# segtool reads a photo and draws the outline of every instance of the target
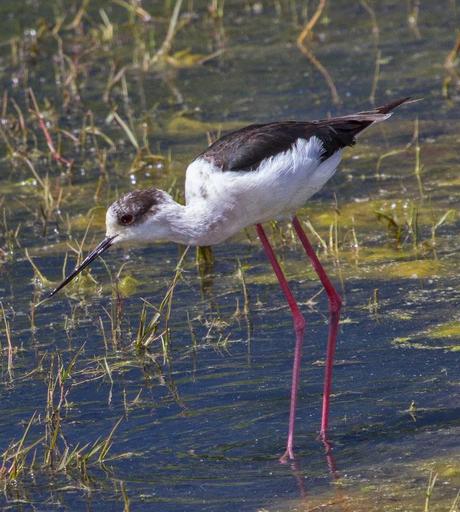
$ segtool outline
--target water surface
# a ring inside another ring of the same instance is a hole
[[[182,6],[179,30],[167,61],[147,62],[163,42],[173,7],[170,2],[141,4],[153,17],[128,9],[130,3],[93,1],[79,14],[82,3],[36,0],[25,3],[1,2],[0,74],[4,92],[0,201],[3,221],[0,293],[11,335],[13,357],[8,366],[8,345],[2,317],[1,451],[20,438],[35,412],[25,447],[49,435],[26,455],[26,469],[15,479],[3,477],[3,510],[156,510],[168,511],[345,510],[423,510],[430,471],[438,475],[429,510],[449,510],[460,487],[458,436],[460,428],[458,207],[460,195],[458,149],[459,92],[453,66],[445,98],[446,59],[455,44],[459,5],[454,1],[422,1],[416,26],[408,22],[411,6],[401,2],[330,2],[308,43],[334,80],[343,104],[334,106],[325,80],[294,44],[298,34],[317,6],[312,2],[225,2],[221,18],[203,1]],[[134,346],[144,300],[158,308],[172,279],[181,251],[173,244],[113,250],[92,268],[93,282],[34,308],[45,288],[35,273],[25,251],[49,281],[59,281],[66,252],[69,270],[76,257],[67,244],[81,241],[89,224],[85,251],[103,236],[103,209],[123,191],[155,184],[181,198],[186,163],[222,131],[253,122],[324,117],[369,108],[373,86],[377,103],[408,95],[424,100],[400,109],[389,121],[369,131],[347,152],[337,175],[299,214],[311,222],[321,239],[311,236],[344,301],[331,412],[331,457],[318,440],[324,356],[328,325],[327,300],[288,225],[266,226],[308,321],[304,351],[295,464],[279,465],[287,429],[293,338],[290,315],[252,228],[215,249],[212,275],[203,281],[191,249],[174,293],[168,326],[163,315],[155,339],[142,351]],[[102,465],[92,456],[84,473],[77,463],[59,467],[64,453],[106,437],[121,417]],[[27,99],[31,86],[56,142],[60,139],[62,154],[74,162],[70,171],[52,159]],[[56,382],[58,364],[73,367],[65,383],[56,448],[50,461],[45,459],[60,400],[59,385],[49,406],[49,386]],[[120,280],[136,279],[125,297],[117,299],[112,283],[120,270]],[[113,119],[115,110],[144,149],[139,157],[126,130]],[[45,189],[16,152],[30,161],[46,185]],[[62,201],[47,210],[46,191],[56,200],[62,189]],[[250,312],[246,315],[242,271],[247,288]],[[366,6],[373,8],[378,28],[374,24]],[[199,65],[194,63],[216,52],[216,56]]]

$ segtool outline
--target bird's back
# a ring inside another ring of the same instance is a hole
[[[255,171],[262,160],[289,150],[298,139],[308,140],[312,137],[316,137],[322,142],[323,150],[321,157],[323,162],[337,151],[355,143],[357,135],[373,123],[387,119],[393,109],[405,102],[409,101],[409,97],[395,101],[370,111],[365,111],[350,115],[314,121],[285,121],[262,124],[253,124],[226,134],[212,144],[196,158],[204,158],[222,171]]]
[[[187,170],[185,193],[187,204],[200,205],[210,211],[210,218],[218,230],[226,226],[226,237],[251,224],[259,223],[295,212],[332,177],[340,161],[343,148],[354,144],[357,135],[373,123],[387,119],[392,109],[409,100],[404,98],[375,109],[346,116],[308,122],[288,121],[250,125],[225,135],[211,145],[192,162]]]

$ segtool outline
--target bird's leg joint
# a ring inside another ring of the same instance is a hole
[[[300,312],[296,312],[294,315],[294,319],[293,321],[294,325],[294,329],[297,335],[298,334],[303,334],[306,326],[306,321],[304,317]]]
[[[332,292],[329,296],[329,310],[331,314],[338,314],[340,311],[343,303],[342,299],[339,294],[338,294],[334,288],[332,288]]]

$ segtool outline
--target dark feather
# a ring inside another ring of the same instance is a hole
[[[361,112],[351,115],[309,122],[286,121],[263,124],[254,124],[232,132],[225,135],[215,142],[204,152],[198,156],[204,158],[215,165],[223,171],[230,171],[255,170],[263,160],[289,150],[298,139],[303,139],[307,140],[314,136],[321,140],[324,150],[321,156],[322,162],[340,149],[354,144],[356,135],[375,122],[384,119],[396,107],[410,100],[410,98],[404,98],[392,102],[370,111]]]
[[[124,219],[128,219],[128,225],[142,220],[147,212],[154,213],[157,206],[163,202],[163,192],[160,190],[152,187],[147,189],[135,190],[127,193],[120,197],[112,206],[112,208],[116,215],[119,224],[125,224]]]

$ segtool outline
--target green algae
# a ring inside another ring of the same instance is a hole
[[[99,141],[104,148],[110,140],[106,166],[103,153],[97,147],[96,137],[90,137],[103,129],[81,129],[88,136],[86,144],[73,148],[63,136],[62,149],[66,156],[77,159],[74,169],[66,175],[54,162],[44,161],[48,151],[39,132],[29,127],[31,138],[37,137],[42,142],[42,151],[29,150],[28,156],[41,160],[40,174],[50,173],[54,185],[61,181],[64,194],[63,201],[55,217],[45,220],[60,233],[59,239],[53,235],[45,239],[41,236],[41,212],[37,201],[42,199],[37,183],[23,169],[14,169],[11,180],[2,178],[2,197],[7,207],[15,211],[14,223],[25,222],[27,228],[23,246],[30,246],[30,252],[41,268],[41,287],[53,287],[56,283],[45,278],[48,274],[59,275],[60,269],[48,269],[57,261],[49,256],[64,254],[69,248],[65,240],[79,240],[90,224],[85,251],[92,248],[92,239],[104,230],[105,206],[120,194],[133,188],[157,185],[171,190],[175,197],[182,194],[183,173],[190,156],[204,150],[207,132],[212,132],[208,138],[248,123],[243,120],[251,116],[253,122],[282,118],[291,115],[311,117],[309,109],[316,109],[318,115],[328,115],[328,101],[318,89],[308,63],[296,59],[296,51],[288,41],[292,41],[292,30],[304,20],[300,11],[308,9],[291,2],[289,5],[277,1],[274,10],[263,2],[249,2],[245,7],[225,2],[225,60],[216,64],[224,67],[225,75],[218,67],[202,66],[194,70],[216,48],[221,47],[217,41],[219,28],[206,9],[198,13],[184,14],[180,21],[186,27],[190,23],[193,32],[184,35],[179,47],[190,47],[194,50],[170,51],[166,58],[172,68],[166,76],[142,67],[142,52],[156,51],[161,28],[169,16],[166,7],[165,12],[155,12],[157,6],[151,3],[145,6],[156,16],[154,22],[143,21],[136,26],[136,2],[114,2],[128,8],[134,19],[117,24],[117,11],[97,0],[93,2],[75,2],[76,8],[82,4],[82,18],[91,29],[91,34],[71,19],[75,13],[69,1],[69,15],[65,18],[65,32],[59,29],[59,21],[47,31],[54,31],[50,39],[61,40],[64,53],[71,52],[69,63],[75,62],[76,82],[71,75],[60,77],[58,88],[52,89],[53,77],[43,71],[43,62],[55,62],[58,70],[62,57],[52,59],[47,46],[41,40],[33,44],[34,54],[27,57],[34,60],[29,74],[27,63],[20,62],[21,73],[6,58],[1,63],[6,85],[17,79],[24,71],[29,80],[27,86],[33,86],[45,104],[44,97],[55,98],[63,93],[65,108],[60,103],[57,110],[75,134],[81,124],[80,107],[96,112],[95,120],[110,135],[110,139]],[[422,26],[422,39],[417,41],[417,52],[401,51],[408,39],[399,42],[395,52],[387,35],[398,27],[396,16],[401,18],[405,28],[406,5],[402,13],[396,7],[386,12],[375,3],[385,55],[381,58],[381,64],[387,66],[376,96],[384,98],[400,92],[397,82],[401,73],[414,78],[414,88],[428,96],[430,105],[421,115],[421,132],[426,140],[422,140],[423,177],[429,196],[423,204],[414,192],[412,148],[384,160],[379,177],[375,177],[378,157],[392,149],[404,148],[413,131],[414,111],[399,112],[387,123],[368,131],[357,145],[344,153],[344,162],[336,176],[337,181],[327,185],[324,198],[315,198],[304,211],[311,214],[313,224],[328,243],[330,225],[338,224],[337,250],[328,248],[320,256],[338,289],[342,277],[347,295],[343,313],[349,317],[341,323],[374,324],[373,318],[364,320],[356,314],[357,304],[367,301],[355,297],[369,296],[369,287],[380,286],[381,280],[392,281],[384,284],[393,295],[391,304],[387,301],[379,325],[376,320],[376,341],[386,343],[389,321],[396,335],[407,327],[397,322],[413,320],[415,334],[394,339],[394,346],[458,351],[460,346],[454,345],[453,336],[433,336],[429,329],[421,332],[418,321],[426,321],[435,302],[428,302],[435,294],[427,290],[427,302],[423,303],[421,295],[412,300],[413,311],[402,313],[400,310],[411,289],[424,289],[427,279],[455,277],[459,259],[448,251],[456,251],[457,235],[452,223],[458,221],[458,216],[449,216],[446,230],[435,240],[443,264],[437,267],[431,246],[423,247],[418,238],[402,237],[399,246],[394,244],[395,225],[408,235],[416,207],[419,226],[426,229],[421,233],[422,241],[430,241],[430,228],[449,209],[455,208],[458,192],[458,155],[453,155],[458,144],[458,135],[439,134],[448,129],[449,121],[455,127],[457,100],[443,103],[442,119],[426,121],[423,118],[432,117],[431,98],[438,98],[439,75],[442,74],[442,59],[446,50],[444,34],[448,35],[449,25],[443,24],[438,39],[432,34],[434,24]],[[155,489],[155,498],[181,502],[181,482],[202,478],[208,482],[210,476],[219,485],[216,468],[210,467],[202,477],[186,460],[180,466],[169,463],[164,454],[186,453],[196,434],[201,429],[209,444],[216,442],[211,433],[224,429],[218,424],[202,422],[199,429],[189,427],[182,416],[179,420],[179,429],[185,422],[187,434],[176,438],[178,444],[162,446],[162,427],[172,432],[175,427],[171,422],[178,419],[171,413],[168,424],[161,412],[156,417],[159,389],[165,387],[165,378],[148,373],[148,366],[156,364],[154,350],[144,360],[135,359],[129,349],[129,331],[118,364],[108,348],[103,355],[107,362],[99,361],[101,368],[110,367],[110,370],[96,373],[103,391],[106,385],[115,382],[114,401],[107,407],[107,396],[101,401],[96,398],[96,387],[90,382],[89,398],[82,391],[80,403],[69,402],[72,423],[84,427],[85,433],[91,434],[93,422],[101,423],[115,411],[118,415],[120,403],[125,402],[129,435],[124,440],[130,447],[139,440],[135,433],[141,431],[136,423],[143,414],[146,418],[145,433],[153,452],[146,452],[148,461],[142,461],[142,450],[133,449],[129,460],[133,478],[127,478],[125,468],[118,467],[115,460],[109,472],[116,477],[114,489],[123,481],[123,492],[132,501],[131,507],[143,506],[138,503],[145,500],[145,506],[152,488]],[[425,497],[424,482],[428,473],[414,472],[405,465],[392,464],[392,459],[405,462],[406,453],[421,443],[414,433],[397,433],[400,452],[393,459],[387,455],[393,444],[378,432],[378,441],[350,444],[353,454],[346,451],[348,440],[340,438],[342,425],[335,426],[341,444],[337,462],[347,475],[334,482],[331,476],[331,488],[346,487],[346,493],[326,492],[326,460],[319,469],[310,470],[312,459],[308,456],[305,472],[313,480],[308,482],[307,498],[273,505],[276,510],[341,510],[366,511],[374,510],[422,510]],[[257,313],[264,314],[273,307],[275,293],[282,300],[277,281],[257,244],[247,249],[247,241],[241,236],[216,250],[218,267],[226,269],[216,274],[215,286],[229,302],[241,288],[236,278],[232,279],[233,259],[243,245],[251,264],[244,265],[254,299],[260,295],[264,303]],[[63,346],[87,341],[88,360],[78,369],[84,390],[84,380],[93,377],[86,367],[93,357],[95,346],[103,344],[95,328],[89,334],[74,330],[65,342],[43,332],[56,330],[60,339],[59,317],[67,313],[69,303],[73,310],[76,301],[55,301],[45,314],[52,315],[52,321],[44,315],[39,338],[31,343],[27,336],[20,336],[27,353],[32,352],[39,358],[55,343]],[[298,282],[299,298],[308,297],[309,285],[316,292],[321,287],[299,245],[295,245],[294,238],[273,234],[277,249],[287,244],[293,249],[280,255],[290,280]],[[296,475],[283,467],[283,475],[272,464],[267,468],[259,467],[260,458],[256,463],[247,461],[253,456],[250,443],[246,440],[244,457],[238,459],[246,487],[261,483],[262,473],[267,483],[256,499],[271,499],[273,482],[267,475],[274,473],[287,481],[276,480],[275,489],[296,487],[293,482]],[[147,136],[155,151],[174,152],[174,165],[163,165],[162,157],[148,160],[142,154],[134,155],[133,148],[123,143],[124,135],[109,121],[103,121],[111,109],[116,109],[138,137],[141,145],[142,122],[148,126]],[[349,108],[366,108],[368,70],[373,66],[360,59],[360,67],[344,58],[341,69],[331,65],[332,74],[344,73],[351,95],[340,112],[349,112]],[[203,353],[190,381],[214,380],[219,393],[218,404],[230,404],[233,412],[236,406],[221,391],[226,390],[230,395],[232,386],[238,392],[241,387],[265,382],[252,374],[241,381],[232,374],[215,370],[203,376],[203,368],[216,369]],[[344,40],[341,31],[348,30],[349,16],[342,16],[343,8],[338,6],[339,16],[329,9],[328,16],[333,18],[330,26],[322,26],[314,51],[330,55],[337,42]],[[271,507],[254,503],[252,507],[245,492],[240,503],[229,503],[239,498],[231,467],[225,467],[220,480],[232,488],[232,497],[218,502],[207,485],[195,508],[209,506],[214,498],[222,510],[247,506],[259,511]],[[144,263],[133,251],[142,280],[151,283],[157,293],[174,265],[175,248],[158,261]],[[264,442],[262,432],[270,432],[269,455],[264,452],[261,458],[271,458],[275,449],[270,425],[261,418],[276,419],[281,409],[276,402],[272,414],[251,415],[249,402],[241,401],[244,419],[235,425],[263,425],[255,434],[262,441],[257,443],[258,458]],[[195,308],[199,293],[195,288],[190,295],[179,289],[170,328],[177,331],[177,346],[189,344],[188,331],[181,330],[180,310]],[[106,309],[99,308],[99,299],[82,301],[89,312],[76,308],[75,324],[90,322],[92,326],[106,321]],[[81,289],[89,298],[101,290],[87,273],[74,283],[77,285],[75,290],[69,286],[69,294],[79,298]],[[22,18],[6,24],[7,32],[14,26],[18,40],[11,43],[11,54],[28,55],[27,45],[18,46],[21,38]],[[273,323],[263,322],[263,332],[268,338],[290,336],[289,314],[286,312],[286,330]],[[185,388],[192,410],[210,410],[193,402],[213,395],[197,386]],[[136,293],[140,282],[131,274],[121,278],[118,283],[120,294],[126,297]],[[373,452],[375,442],[385,453],[384,463],[378,460],[368,468],[362,461],[364,452]],[[361,17],[357,8],[355,29],[363,42],[370,33],[365,11]],[[95,503],[87,506],[102,506],[103,498],[99,493],[106,482],[91,481],[91,498]],[[456,478],[457,466],[441,461],[436,468],[445,479]],[[129,319],[134,324],[139,312],[139,298],[124,301],[127,317],[130,309],[135,312]],[[69,480],[60,489],[55,480],[50,484],[56,491],[49,503],[63,500],[65,490],[70,490]],[[449,492],[452,489],[443,483],[436,496],[441,504],[436,509],[449,510],[450,500],[438,495]],[[13,298],[27,303],[18,305],[18,322],[27,317],[28,293]],[[344,332],[338,350],[355,349],[353,335]],[[254,36],[249,41],[235,41],[235,33],[240,25]],[[304,423],[305,438],[299,437],[300,464],[304,455],[305,439],[310,436],[309,424]],[[112,23],[113,33],[105,38],[103,48],[98,48],[92,34],[108,33]],[[10,506],[21,502],[20,481],[9,497]],[[103,102],[101,99],[109,69],[115,79]],[[349,405],[360,414],[367,407],[353,395]],[[267,12],[261,16],[245,16],[246,10],[260,5]],[[102,293],[108,301],[115,288],[107,278]],[[171,135],[179,135],[182,142],[195,136],[199,143],[190,143],[184,149]],[[17,367],[18,382],[9,384],[9,393],[20,386],[23,370]],[[7,431],[13,420],[10,407],[1,426]],[[212,297],[210,306],[214,311],[221,308],[225,315],[225,305]],[[367,58],[375,51],[374,45],[360,48],[360,54]],[[139,389],[145,394],[152,393],[152,401],[136,401]],[[35,409],[41,397],[34,397],[30,405],[24,399],[24,408]],[[233,125],[220,120],[230,111],[236,120]],[[300,102],[297,94],[308,88],[310,99]],[[36,483],[23,495],[35,500]],[[195,442],[198,454],[214,450]],[[337,215],[331,197],[336,186],[338,199]],[[183,288],[192,287],[195,272],[191,272]],[[369,402],[379,399],[367,390],[363,392]],[[356,229],[358,244],[355,246],[349,230]],[[272,357],[279,360],[284,349],[281,345]],[[130,397],[142,414],[140,416],[129,405]],[[51,134],[57,142],[63,132],[58,129]],[[273,294],[267,294],[264,285],[275,286]],[[77,482],[76,488],[88,488],[89,482]],[[426,13],[426,3],[421,3],[421,21]],[[197,121],[192,113],[196,109],[200,118],[212,121]],[[163,477],[169,487],[165,492],[159,480]],[[443,289],[450,284],[446,279],[437,283]],[[264,406],[272,406],[273,396],[268,397]],[[391,58],[398,58],[398,69],[391,64]],[[256,473],[245,473],[248,466],[256,468]],[[85,12],[85,6],[90,4],[95,13]],[[124,364],[127,375],[117,372]],[[14,88],[4,87],[15,98]],[[280,45],[281,38],[287,37],[287,45]],[[82,45],[84,58],[79,57],[79,46]],[[178,371],[190,375],[190,367]],[[33,388],[21,388],[25,396]],[[34,26],[35,20],[28,18],[27,25]],[[69,492],[74,499],[78,494],[75,489]],[[237,354],[243,344],[239,341],[235,351]],[[246,365],[237,360],[239,371]],[[383,470],[394,477],[386,480]],[[430,53],[425,53],[428,41],[431,46]],[[8,161],[4,162],[4,170],[10,170]],[[255,341],[262,329],[255,329]],[[267,374],[273,369],[265,362]],[[104,25],[100,24],[99,15],[104,16]],[[182,109],[185,114],[170,115]],[[107,502],[106,507],[122,505]],[[90,40],[90,47],[85,47],[85,39]],[[274,61],[269,73],[267,63]],[[394,349],[397,366],[399,353]],[[430,345],[430,339],[442,340]],[[429,368],[419,369],[425,375]],[[36,77],[43,77],[43,82],[37,82]],[[361,83],[364,87],[356,88],[354,84]],[[279,382],[272,388],[278,392]],[[186,9],[193,11],[193,2]],[[245,340],[245,333],[236,336]],[[226,354],[226,363],[233,356]],[[288,23],[279,16],[289,17]],[[319,486],[314,479],[322,478]],[[95,182],[100,179],[100,191]],[[262,353],[261,343],[256,348]],[[417,80],[423,78],[423,86]],[[145,481],[153,475],[153,481]],[[119,392],[123,385],[123,396]]]
[[[414,317],[414,313],[406,311],[393,310],[393,311],[388,312],[391,317],[400,321],[408,321],[413,319]]]
[[[358,253],[347,251],[341,252],[341,257],[344,253],[349,261],[354,259],[365,264],[369,264],[386,262],[404,259],[411,255],[411,251],[404,251],[393,246],[382,246],[378,247],[366,247],[360,248]]]
[[[169,120],[166,125],[166,129],[169,134],[176,135],[189,135],[205,134],[209,132],[216,134],[226,131],[234,130],[241,127],[246,123],[242,122],[207,122],[192,118],[182,113],[180,113]]]
[[[396,346],[426,350],[443,350],[452,352],[456,352],[460,351],[460,345],[448,343],[453,339],[460,339],[460,321],[450,321],[443,324],[437,325],[431,328],[414,334],[410,336],[402,337],[397,337],[392,340],[392,344]],[[429,342],[430,338],[432,340],[438,340],[438,344]],[[438,345],[440,341],[445,341],[446,343],[442,345]]]
[[[78,214],[70,219],[70,224],[72,229],[79,231],[86,231],[89,225],[92,230],[105,230],[105,226],[106,208],[103,206],[96,206],[92,208],[85,214]]]
[[[192,68],[201,65],[210,60],[217,57],[223,52],[217,51],[212,54],[207,55],[203,54],[193,53],[190,48],[188,48],[176,52],[166,57],[166,62],[170,65],[175,68],[181,69]]]
[[[328,227],[338,219],[339,223],[345,227],[350,227],[354,226],[359,229],[375,229],[378,225],[379,216],[384,215],[393,219],[396,224],[403,224],[410,221],[412,215],[411,210],[417,206],[419,215],[418,221],[421,225],[431,226],[433,219],[433,215],[436,216],[442,210],[433,211],[433,206],[419,204],[411,199],[395,199],[367,199],[360,201],[353,201],[346,203],[340,203],[337,210],[323,211],[315,213],[313,209],[310,213],[313,225],[323,228]],[[385,224],[381,222],[381,226],[384,228]]]
[[[437,326],[431,329],[426,334],[431,337],[436,339],[443,338],[451,338],[453,337],[460,338],[460,321],[453,321]]]
[[[84,270],[65,287],[62,293],[69,296],[84,295],[93,295],[98,292],[99,287],[97,282],[91,274],[89,270]],[[29,262],[33,269],[35,278],[34,282],[39,289],[50,291],[58,286],[61,281],[56,281],[48,279],[44,273],[39,268],[26,251],[26,255]]]
[[[398,262],[394,262],[387,265],[382,269],[382,278],[401,279],[422,279],[438,277],[445,274],[445,268],[443,264],[437,260],[431,260],[427,259],[425,260],[421,260]]]
[[[416,463],[407,462],[404,453],[387,463],[387,470],[383,472],[379,463],[370,464],[367,476],[360,473],[343,475],[338,472],[334,476],[334,486],[311,493],[301,498],[282,502],[277,502],[266,508],[267,512],[277,511],[294,512],[305,512],[319,510],[333,511],[376,512],[386,511],[397,512],[405,512],[419,510],[444,512],[448,511],[455,512],[460,484],[460,466],[456,457],[458,450],[454,450],[447,456],[427,456],[421,453]],[[426,505],[427,487],[433,476],[436,476],[429,505]],[[388,471],[388,466],[392,466],[392,471]]]
[[[409,253],[390,247],[374,247],[364,249],[357,254],[353,251],[340,251],[338,261],[336,258],[320,256],[322,263],[330,275],[335,278],[359,280],[363,279],[367,280],[372,279],[377,281],[390,279],[395,281],[403,279],[433,279],[448,275],[452,268],[451,264],[433,259],[417,259],[406,261]],[[296,255],[289,255],[283,262],[283,268],[289,280],[295,280],[300,281],[305,280],[314,281],[318,279],[308,259],[301,254],[300,258]],[[273,284],[278,282],[271,269],[265,267],[249,268],[247,272],[248,283],[255,284]],[[401,319],[407,319],[411,318],[410,312],[405,312]]]
[[[127,276],[122,277],[117,284],[117,287],[122,297],[128,297],[136,293],[138,289],[140,284],[141,284],[139,280],[130,275],[125,275]]]
[[[459,480],[458,481],[460,485],[460,464],[453,462],[451,463],[435,463],[435,470],[441,477],[446,478]]]

